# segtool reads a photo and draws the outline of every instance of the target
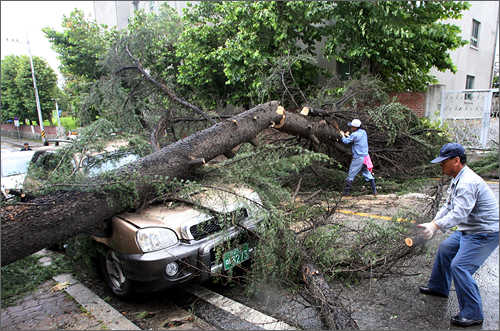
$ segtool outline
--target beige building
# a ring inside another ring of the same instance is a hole
[[[129,18],[134,16],[134,11],[141,9],[147,12],[152,12],[157,11],[161,4],[166,1],[142,1],[137,0],[133,1],[118,1],[94,1],[94,15],[97,23],[101,24],[105,24],[108,26],[116,26],[119,30],[127,27]],[[180,16],[182,13],[182,9],[186,7],[189,1],[167,1],[170,6],[177,10]]]
[[[495,60],[495,53],[498,42],[499,8],[499,1],[471,1],[469,10],[463,13],[463,17],[458,20],[447,21],[460,27],[462,31],[462,38],[469,41],[469,44],[450,52],[453,62],[457,68],[457,72],[454,74],[449,71],[444,72],[440,72],[434,69],[430,72],[439,79],[439,84],[443,84],[447,90],[480,89],[486,89],[491,88],[493,77],[493,70],[495,63],[498,59]]]

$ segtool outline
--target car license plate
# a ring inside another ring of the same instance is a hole
[[[223,258],[224,270],[227,270],[226,271],[231,269],[235,266],[249,259],[249,248],[247,242],[240,247],[234,249],[223,254]]]

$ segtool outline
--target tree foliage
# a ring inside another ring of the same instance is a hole
[[[112,46],[105,55],[102,62],[107,71],[111,74],[101,79],[96,88],[90,96],[100,105],[100,116],[104,117],[127,130],[146,134],[152,131],[166,113],[170,103],[151,83],[145,82],[143,76],[136,70],[130,70],[136,67],[136,59],[140,60],[141,65],[156,78],[169,85],[173,89],[182,93],[181,87],[176,84],[177,68],[181,60],[176,56],[174,45],[182,30],[182,25],[179,17],[171,7],[166,3],[161,6],[158,14],[146,13],[141,10],[136,12],[127,29],[119,32],[113,42]],[[108,98],[111,94],[114,98]]]
[[[463,2],[389,2],[385,1],[337,2],[232,2],[200,3],[186,15],[187,26],[178,45],[178,53],[184,61],[179,70],[179,82],[203,90],[215,99],[227,100],[234,104],[257,103],[263,95],[270,99],[276,99],[277,90],[266,91],[264,82],[281,57],[302,54],[325,56],[340,63],[349,65],[351,75],[369,73],[379,76],[392,91],[407,90],[423,90],[428,84],[436,82],[429,71],[433,66],[440,70],[456,70],[448,52],[467,43],[460,36],[460,30],[456,25],[441,23],[442,19],[459,18],[462,10],[468,8],[468,4]],[[289,75],[294,77],[295,88],[304,88],[321,83],[319,66],[305,61],[299,61],[292,64]]]
[[[325,26],[327,38],[324,49],[325,55],[350,66],[351,71],[366,72],[380,76],[392,91],[406,90],[413,91],[424,90],[428,84],[435,83],[435,78],[428,73],[433,66],[442,71],[449,70],[456,73],[456,68],[452,62],[449,51],[465,45],[466,41],[461,39],[459,26],[441,22],[446,19],[457,19],[461,17],[461,12],[469,7],[468,2],[444,1],[423,1],[419,2],[409,1],[339,1],[332,5],[328,18],[336,23]]]
[[[96,24],[94,21],[86,19],[83,12],[76,8],[68,17],[64,16],[62,23],[63,32],[60,32],[48,27],[42,29],[51,44],[53,49],[58,53],[58,57],[61,63],[60,69],[65,79],[65,92],[70,97],[73,113],[81,119],[83,124],[87,124],[96,119],[99,113],[99,111],[96,106],[85,103],[85,99],[89,94],[94,83],[107,73],[100,62],[105,53],[109,48],[116,31],[105,26]]]
[[[282,56],[313,55],[316,43],[321,39],[321,29],[319,25],[323,19],[324,2],[232,2],[202,2],[185,14],[185,29],[179,41],[177,53],[184,60],[179,68],[179,82],[204,92],[208,106],[215,107],[217,102],[222,105],[229,103],[240,105],[254,104],[267,99],[280,99],[279,90],[275,87],[266,86],[265,81]],[[295,88],[305,89],[309,86],[314,85],[321,70],[314,64],[302,59],[290,63],[289,78],[294,77]]]
[[[94,120],[102,109],[92,84],[131,62],[125,46],[153,76],[168,84],[182,95],[205,108],[219,111],[228,104],[247,107],[273,99],[280,100],[285,106],[297,108],[308,101],[308,95],[315,94],[329,76],[316,59],[325,57],[334,60],[341,66],[348,66],[351,76],[357,77],[366,72],[378,76],[390,91],[423,89],[435,80],[428,72],[433,66],[441,70],[456,70],[447,52],[464,44],[458,27],[441,21],[459,17],[468,4],[464,2],[388,2],[384,1],[340,2],[271,1],[249,2],[200,2],[185,11],[184,16],[178,17],[168,3],[163,4],[159,12],[148,14],[137,10],[127,29],[119,32],[107,29],[85,18],[81,11],[76,10],[63,20],[63,33],[47,28],[43,30],[60,56],[67,83],[66,88],[74,99],[73,105],[80,110],[80,116],[88,122]],[[148,94],[142,93],[137,81],[130,76],[125,83],[123,74],[117,94],[128,97],[123,102],[134,116],[144,117],[138,109],[151,109],[148,103],[155,99],[156,108],[169,109],[164,100],[158,100],[153,90]],[[148,127],[142,119],[141,127]],[[157,111],[153,118],[159,119]]]
[[[15,117],[19,118],[22,123],[25,120],[39,122],[30,61],[29,56],[22,56],[8,55],[1,63],[1,72],[2,76],[1,85],[2,99],[1,97],[2,120],[12,119]],[[53,100],[59,92],[56,84],[57,80],[56,74],[44,59],[39,57],[35,56],[33,62],[39,99],[43,118],[51,121],[52,112],[55,107]]]
[[[112,34],[105,27],[85,18],[83,11],[76,9],[70,13],[69,17],[63,16],[62,26],[63,32],[57,31],[48,27],[42,29],[51,44],[53,49],[59,54],[59,59],[61,62],[61,72],[66,75],[68,74],[90,80],[98,80],[104,73],[103,67],[99,65],[99,61],[109,47]]]

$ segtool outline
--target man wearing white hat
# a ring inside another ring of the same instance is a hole
[[[360,128],[362,122],[358,119],[354,119],[347,125],[351,127],[352,133],[339,131],[342,137],[342,142],[345,144],[352,144],[352,152],[353,158],[351,162],[343,193],[345,195],[350,195],[350,191],[355,177],[361,170],[366,182],[370,182],[372,192],[375,196],[377,194],[375,180],[371,172],[373,167],[368,151],[368,139],[366,131]]]

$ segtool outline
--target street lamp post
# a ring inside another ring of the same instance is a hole
[[[38,91],[36,83],[35,71],[32,58],[30,46],[29,39],[30,38],[26,37],[28,50],[28,54],[29,56],[31,69],[33,82],[35,93],[36,102],[38,117],[40,125],[42,141],[44,145],[47,145],[47,142],[43,125],[43,121],[40,103],[39,98]],[[15,39],[11,38],[10,42],[20,43],[20,42],[17,38]],[[9,41],[8,37],[5,41]]]
[[[32,58],[30,46],[29,39],[27,38],[28,53],[29,55],[32,74],[34,90],[35,90],[36,103],[37,107],[38,116],[41,133],[42,141],[44,145],[47,145],[47,140],[46,140],[41,109],[38,92],[37,86],[36,84],[35,71]]]

